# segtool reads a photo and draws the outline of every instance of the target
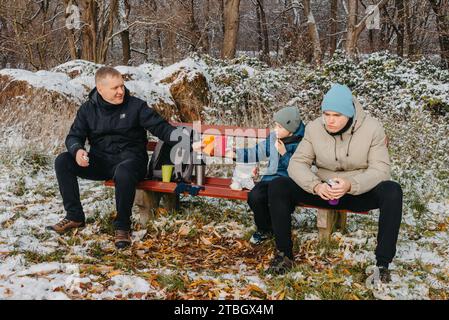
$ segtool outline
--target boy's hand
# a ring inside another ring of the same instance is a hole
[[[284,144],[280,139],[277,139],[275,143],[275,147],[277,151],[278,151],[281,156],[282,156],[287,152]]]
[[[86,151],[83,149],[79,149],[76,154],[76,161],[79,166],[84,167],[88,167],[89,165],[89,160],[87,151]]]
[[[258,177],[259,173],[259,168],[256,166],[252,171],[252,176],[254,177]]]

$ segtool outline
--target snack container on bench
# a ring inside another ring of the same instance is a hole
[[[203,144],[205,145],[202,152],[207,155],[209,156],[213,156],[214,155],[215,137],[216,136],[211,135],[207,135],[203,137]]]

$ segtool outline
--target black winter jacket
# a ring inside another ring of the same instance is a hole
[[[105,160],[117,163],[130,158],[140,159],[148,162],[147,145],[148,141],[147,136],[147,130],[153,135],[164,141],[172,145],[177,142],[170,142],[170,135],[176,128],[163,119],[158,113],[148,106],[146,102],[138,98],[131,96],[126,88],[125,93],[124,102],[119,105],[114,105],[110,104],[103,99],[95,88],[89,93],[89,100],[80,107],[65,142],[68,151],[75,157],[78,150],[85,148],[86,138],[90,145],[90,153]]]

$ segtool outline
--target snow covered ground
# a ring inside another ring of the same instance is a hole
[[[271,246],[267,245],[260,249],[252,249],[246,241],[252,229],[251,217],[244,204],[198,200],[192,205],[190,199],[184,199],[182,212],[177,214],[162,213],[144,229],[136,232],[133,249],[122,253],[114,251],[111,236],[107,229],[110,222],[107,218],[114,210],[112,193],[100,183],[81,181],[82,198],[90,224],[80,232],[62,237],[45,231],[45,226],[57,222],[63,215],[54,175],[49,164],[30,177],[30,166],[9,166],[2,163],[0,174],[1,187],[0,232],[0,297],[7,299],[133,299],[194,298],[198,297],[217,298],[334,298],[357,299],[373,298],[372,293],[364,285],[364,269],[374,263],[374,255],[377,213],[373,212],[370,216],[350,216],[347,234],[334,233],[332,248],[319,247],[314,226],[316,220],[313,211],[306,210],[295,214],[295,239],[298,268],[286,276],[274,278],[264,275],[262,270],[268,261]],[[417,299],[446,298],[449,291],[449,202],[428,202],[425,207],[426,213],[417,221],[406,214],[401,231],[396,258],[392,266],[393,281],[381,289],[382,297],[394,299]],[[207,262],[224,255],[223,267]],[[223,208],[229,211],[229,216],[217,220],[215,211],[224,212]],[[234,252],[240,248],[247,250],[246,254],[230,256],[226,251]],[[322,284],[333,282],[335,287],[322,293]],[[170,245],[179,247],[179,253],[170,250]],[[181,261],[193,263],[184,269]],[[337,286],[339,295],[331,295]],[[419,222],[420,233],[415,232]],[[160,241],[160,246],[154,245],[154,241]]]
[[[432,116],[430,111],[423,111],[424,104],[431,99],[443,105],[449,102],[448,74],[416,64],[401,62],[373,54],[358,67],[350,71],[354,87],[367,110],[383,121],[389,135],[394,177],[404,188],[404,215],[395,259],[392,265],[392,282],[373,291],[365,286],[365,269],[374,263],[378,212],[374,211],[369,216],[353,215],[349,217],[347,234],[335,233],[330,244],[318,244],[315,211],[299,209],[293,216],[296,269],[284,276],[272,277],[263,273],[273,249],[272,241],[256,249],[247,242],[253,229],[252,216],[246,204],[230,201],[184,198],[180,212],[174,213],[158,210],[155,220],[142,227],[136,221],[133,248],[122,252],[115,250],[112,241],[111,220],[115,213],[113,191],[98,182],[80,180],[82,199],[88,221],[87,227],[80,231],[61,236],[45,231],[45,227],[63,218],[62,204],[53,170],[54,155],[26,144],[14,145],[14,136],[11,132],[0,144],[0,299],[226,299],[376,299],[449,299],[449,214],[448,125],[447,116]],[[319,94],[333,81],[350,81],[344,77],[351,65],[339,61],[326,65],[323,71],[312,71],[301,65],[274,71],[260,66],[253,59],[233,65],[220,65],[214,60],[198,63],[186,59],[183,64],[206,73],[214,94],[208,116],[209,123],[218,115],[233,114],[227,119],[237,122],[239,118],[233,118],[243,96],[250,100],[249,106],[265,108],[262,113],[266,113],[279,106],[274,103],[281,93],[286,101],[301,108],[306,120],[315,114],[304,106],[315,104],[320,98]],[[55,68],[45,83],[33,80],[36,76],[47,77],[49,72],[29,73],[3,69],[0,73],[23,77],[33,85],[44,85],[82,100],[87,90],[81,85],[90,82],[96,66],[75,61]],[[121,71],[135,76],[135,91],[141,96],[150,100],[148,80],[155,86],[162,77],[160,66],[142,65],[137,68],[125,67]],[[404,111],[409,107],[408,119],[404,119]]]

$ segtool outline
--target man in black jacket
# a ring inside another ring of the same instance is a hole
[[[55,170],[66,213],[66,217],[58,223],[47,228],[62,234],[74,228],[84,227],[85,217],[81,204],[77,177],[93,180],[104,180],[113,179],[115,183],[115,194],[117,213],[117,217],[114,222],[115,232],[115,245],[119,248],[124,248],[130,245],[131,222],[130,218],[136,190],[136,184],[145,177],[148,163],[147,144],[147,130],[160,139],[172,145],[178,143],[169,139],[176,128],[172,126],[142,100],[131,96],[125,87],[123,77],[116,69],[109,67],[102,67],[97,72],[95,76],[96,87],[90,92],[88,101],[83,104],[78,111],[65,142],[68,151],[59,155],[55,161]],[[85,148],[86,138],[89,142],[90,146],[89,154]]]

